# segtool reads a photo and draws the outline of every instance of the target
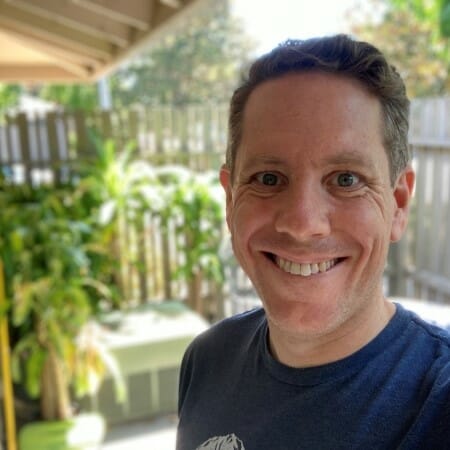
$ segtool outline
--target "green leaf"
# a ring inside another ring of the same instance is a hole
[[[37,345],[32,348],[31,352],[25,363],[25,369],[26,375],[25,382],[25,386],[28,393],[32,398],[36,398],[40,395],[40,390],[41,376],[43,369],[47,356],[47,352],[43,349]]]
[[[13,310],[12,321],[13,325],[18,326],[22,325],[29,317],[33,307],[36,303],[36,297],[43,296],[47,292],[49,285],[49,279],[46,278],[33,282],[15,283],[15,293],[13,303]]]
[[[34,333],[30,333],[18,341],[14,347],[11,356],[11,363],[12,377],[14,381],[18,383],[22,381],[22,371],[21,369],[23,357],[32,352],[34,348],[37,344],[37,338]]]
[[[440,15],[440,30],[442,35],[446,37],[450,37],[450,1],[448,0],[444,0],[443,3]]]
[[[117,202],[113,199],[109,199],[111,200],[108,200],[102,204],[99,210],[99,214],[98,219],[100,225],[106,225],[111,223],[116,214],[117,206]]]
[[[21,252],[24,247],[24,243],[22,233],[18,230],[13,230],[10,235],[10,240],[11,248],[13,252]]]

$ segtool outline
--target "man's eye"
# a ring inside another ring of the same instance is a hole
[[[336,174],[335,179],[335,184],[339,186],[340,187],[346,187],[344,188],[352,187],[358,184],[360,181],[359,177],[355,174],[350,172],[344,172]]]
[[[256,178],[258,182],[264,185],[269,186],[275,186],[279,184],[279,176],[273,173],[267,172],[262,172],[264,173],[257,174]]]

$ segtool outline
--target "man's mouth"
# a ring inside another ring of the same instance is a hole
[[[309,263],[298,263],[284,259],[276,255],[272,255],[272,259],[279,268],[285,272],[295,275],[298,275],[306,277],[317,274],[324,273],[328,271],[341,261],[343,259],[337,258],[331,259],[319,262]]]

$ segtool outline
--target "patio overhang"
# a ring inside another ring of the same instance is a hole
[[[182,19],[198,10],[204,0],[0,0],[0,82],[8,83],[29,82],[90,82],[95,81],[112,71],[163,34],[174,28]]]

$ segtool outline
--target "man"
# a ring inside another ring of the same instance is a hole
[[[226,193],[227,217],[235,255],[261,297],[263,308],[224,320],[196,339],[184,356],[180,384],[178,450],[209,449],[281,450],[296,449],[450,449],[450,337],[443,331],[429,325],[383,296],[382,280],[389,244],[400,239],[405,229],[415,176],[410,166],[407,141],[409,104],[401,78],[375,47],[342,35],[317,39],[287,42],[253,63],[247,80],[236,90],[231,101],[227,160],[219,175]]]

